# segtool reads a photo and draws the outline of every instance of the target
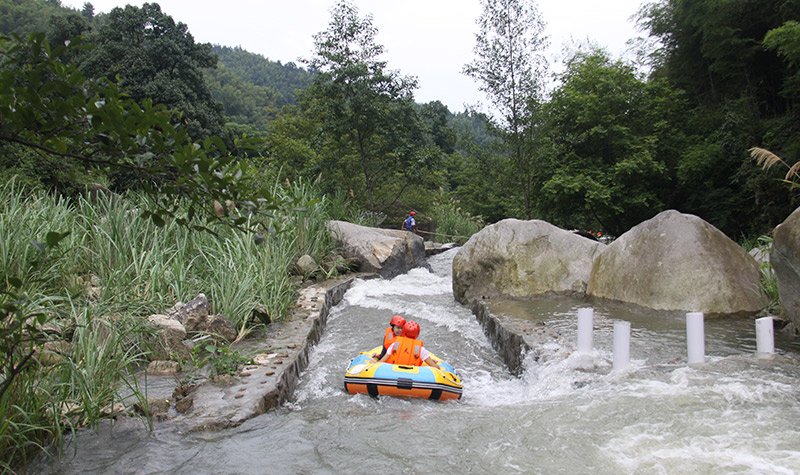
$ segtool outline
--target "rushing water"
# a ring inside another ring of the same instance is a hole
[[[687,368],[684,320],[670,315],[643,315],[617,308],[595,307],[595,350],[588,354],[576,353],[576,311],[586,303],[564,301],[520,303],[510,313],[541,321],[556,334],[539,348],[539,361],[529,358],[521,378],[511,375],[489,344],[473,314],[453,301],[450,272],[454,250],[431,259],[433,272],[417,269],[394,279],[357,281],[330,315],[326,332],[312,353],[294,402],[226,431],[185,435],[167,428],[150,433],[117,426],[79,435],[76,454],[71,446],[60,460],[41,460],[28,468],[28,473],[222,473],[263,474],[390,473],[665,473],[800,473],[800,367],[793,342],[777,340],[778,356],[768,359],[756,357],[753,320],[709,320],[706,326],[706,363]],[[454,366],[465,384],[462,400],[442,402],[348,394],[343,390],[343,377],[348,361],[359,351],[377,346],[390,319],[396,312],[420,323],[426,347]],[[632,321],[631,365],[625,371],[611,371],[612,322],[621,319]]]

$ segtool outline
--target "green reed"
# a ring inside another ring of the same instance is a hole
[[[462,246],[469,238],[483,227],[483,221],[481,217],[476,216],[472,216],[467,212],[459,207],[456,202],[450,201],[441,203],[435,204],[428,217],[436,223],[436,241],[441,243],[450,242],[454,242]]]
[[[334,253],[331,239],[325,225],[324,199],[317,198],[313,186],[307,183],[274,187],[293,207],[247,224],[262,231],[262,236],[223,226],[212,226],[214,232],[198,232],[169,220],[162,228],[141,217],[141,211],[152,204],[145,198],[131,194],[99,203],[80,199],[69,201],[41,193],[26,194],[12,180],[0,187],[0,264],[4,277],[0,287],[0,302],[6,310],[22,295],[27,299],[16,320],[6,313],[0,338],[4,361],[0,382],[9,381],[8,389],[0,395],[0,472],[9,471],[51,444],[59,448],[64,431],[92,424],[110,415],[122,389],[139,399],[143,397],[131,368],[147,358],[147,339],[144,327],[148,314],[164,312],[178,301],[187,302],[202,292],[208,296],[214,313],[223,313],[243,336],[253,327],[271,320],[282,320],[294,302],[299,282],[288,273],[300,255],[309,254],[319,262]],[[35,351],[39,356],[50,339],[69,345],[52,361],[33,359],[23,370],[13,373],[10,361]],[[49,231],[70,232],[57,246],[46,245]],[[40,315],[42,321],[29,328],[8,325],[26,320],[26,315]],[[54,332],[41,330],[45,324],[60,329]]]

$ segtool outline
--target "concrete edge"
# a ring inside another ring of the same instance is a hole
[[[504,323],[505,318],[492,314],[487,303],[477,299],[472,301],[471,308],[472,312],[480,323],[486,335],[494,348],[514,375],[519,376],[523,370],[523,362],[527,354],[532,350],[532,346],[527,342],[524,335]]]

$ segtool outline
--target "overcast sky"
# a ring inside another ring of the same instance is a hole
[[[353,0],[361,17],[372,13],[374,26],[378,29],[377,42],[385,47],[387,67],[404,75],[417,77],[420,86],[415,93],[416,101],[422,103],[440,99],[452,112],[461,112],[466,104],[486,103],[486,99],[471,78],[461,73],[464,64],[472,61],[477,29],[476,21],[481,13],[480,0]],[[163,11],[177,21],[185,23],[197,42],[218,44],[231,47],[240,46],[249,52],[258,53],[274,61],[297,62],[299,58],[310,58],[313,53],[313,35],[327,28],[334,0],[157,0]],[[607,48],[614,57],[622,55],[626,49],[626,41],[639,35],[631,18],[645,0],[539,0],[539,10],[547,26],[546,33],[550,38],[551,45],[548,55],[557,71],[563,45],[588,39]],[[141,6],[142,1],[106,0],[91,0],[96,13],[106,13],[115,7],[130,4]],[[86,0],[62,0],[62,4],[80,9]]]

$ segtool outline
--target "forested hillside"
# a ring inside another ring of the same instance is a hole
[[[800,56],[796,46],[799,2],[777,0],[728,2],[665,0],[643,6],[637,21],[659,47],[648,52],[650,73],[595,46],[574,49],[552,89],[544,91],[543,63],[537,50],[539,17],[533,18],[508,47],[523,54],[516,57],[495,55],[490,48],[467,69],[477,81],[492,76],[507,80],[483,85],[491,98],[515,97],[514,108],[496,116],[450,111],[439,102],[415,104],[416,79],[391,70],[381,58],[382,45],[375,43],[376,28],[346,1],[343,16],[333,20],[327,39],[361,53],[349,66],[322,42],[308,64],[280,63],[232,46],[193,43],[190,25],[177,24],[156,3],[97,15],[89,3],[80,11],[63,8],[57,0],[0,0],[2,33],[44,31],[53,45],[80,34],[95,48],[72,52],[66,60],[91,78],[118,79],[136,101],[152,100],[180,113],[187,132],[198,139],[219,135],[227,146],[261,168],[291,179],[315,179],[327,193],[346,193],[371,213],[395,218],[411,207],[432,214],[434,203],[447,203],[492,222],[507,217],[545,219],[561,227],[598,230],[615,235],[667,208],[699,215],[735,238],[766,233],[798,204],[796,193],[779,182],[781,163],[794,164],[800,151],[797,105]],[[23,152],[4,155],[2,167],[62,192],[77,189],[97,171],[31,165]],[[770,171],[761,170],[748,151],[761,146],[785,159]],[[235,137],[243,133],[265,139],[256,150],[236,151]],[[111,186],[130,186],[125,175],[115,174],[105,181]],[[157,37],[145,24],[163,25]],[[133,49],[126,37],[145,40]],[[504,73],[504,67],[524,72],[516,76]],[[179,55],[163,54],[177,44]],[[352,30],[338,28],[347,20]]]
[[[267,129],[269,121],[273,120],[282,106],[297,105],[296,90],[303,90],[310,85],[312,74],[306,70],[292,63],[283,64],[271,61],[260,55],[248,52],[238,47],[233,48],[228,46],[214,45],[212,51],[219,57],[217,67],[204,70],[204,76],[214,98],[223,105],[225,115],[230,123],[249,126],[252,130],[262,132]]]

